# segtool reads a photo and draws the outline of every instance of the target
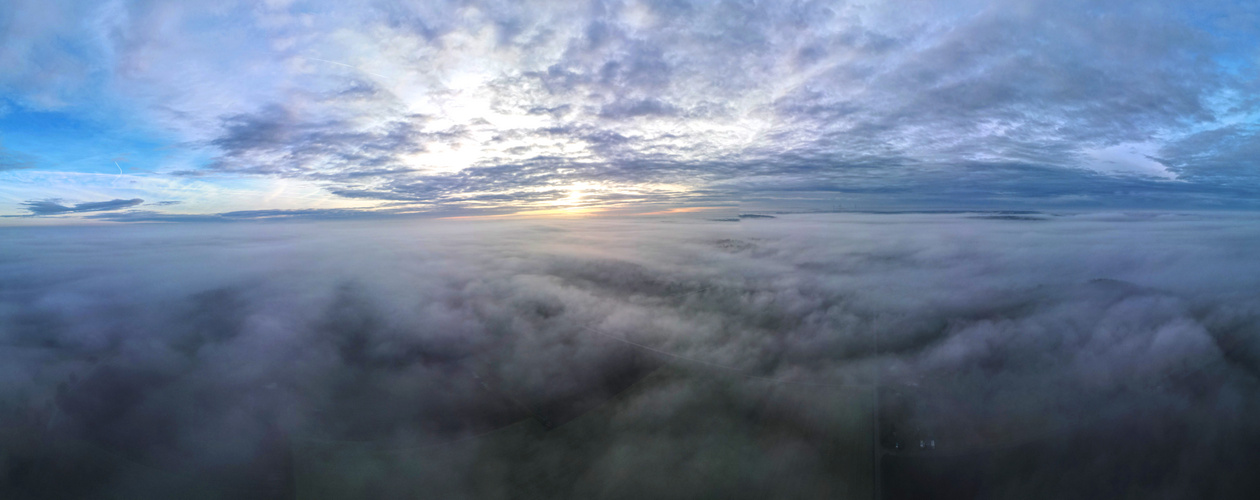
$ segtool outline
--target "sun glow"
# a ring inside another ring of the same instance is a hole
[[[638,213],[648,207],[660,206],[662,199],[676,199],[687,196],[693,189],[689,186],[678,184],[656,183],[628,184],[589,181],[539,186],[523,190],[469,192],[471,198],[485,198],[490,201],[471,201],[463,205],[463,209],[495,213],[476,215],[441,217],[444,219],[480,219],[605,216],[614,215],[651,215],[683,213],[732,208],[728,207],[685,207],[645,213]],[[503,199],[518,198],[517,202],[504,204]]]
[[[589,182],[574,183],[562,189],[568,192],[565,197],[551,202],[551,205],[563,207],[575,207],[581,205],[586,197],[590,194],[609,191],[608,187],[597,183]]]
[[[443,217],[438,220],[450,220],[454,219],[465,220],[519,218],[550,217],[576,217],[595,216],[610,209],[607,207],[564,207],[564,208],[525,210],[504,214]]]
[[[685,207],[669,209],[665,210],[633,214],[636,215],[665,215],[685,213],[691,213],[710,210],[727,209],[732,209],[732,206],[710,206],[708,207]]]

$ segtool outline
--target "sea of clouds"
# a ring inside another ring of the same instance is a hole
[[[836,213],[721,220],[657,217],[556,220],[412,220],[172,224],[0,229],[0,494],[6,498],[684,498],[950,497],[1025,498],[1242,498],[1259,487],[1260,423],[1260,223],[1238,214],[882,214]]]

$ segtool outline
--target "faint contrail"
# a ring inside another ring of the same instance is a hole
[[[117,161],[112,161],[119,170],[119,175],[115,176],[115,178],[111,180],[110,187],[116,186],[119,179],[124,173]]]
[[[350,68],[355,69],[362,72],[383,78],[389,78],[385,76],[375,73],[370,72],[363,69],[359,67],[339,62],[327,60],[311,57],[306,57],[309,59],[338,65]]]

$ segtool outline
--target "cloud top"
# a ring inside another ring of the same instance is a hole
[[[1254,481],[1258,360],[1257,263],[1245,252],[1260,240],[1252,220],[1236,216],[1114,214],[976,220],[967,214],[859,214],[786,215],[731,224],[698,218],[665,220],[250,222],[219,226],[159,225],[73,228],[11,228],[0,246],[0,425],[5,463],[34,463],[38,474],[5,476],[0,488],[81,496],[212,491],[265,498],[273,488],[325,489],[359,497],[372,491],[444,491],[448,497],[483,497],[529,490],[548,497],[699,496],[714,492],[759,499],[774,491],[871,493],[874,466],[884,468],[884,490],[914,497],[928,490],[1057,497],[1081,489],[1103,491],[1134,467],[1153,472],[1125,484],[1143,495],[1199,496],[1208,486],[1178,479],[1208,473],[1239,489],[1213,490],[1219,498],[1245,498]]]

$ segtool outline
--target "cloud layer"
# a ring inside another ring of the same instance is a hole
[[[265,2],[103,3],[18,1],[0,38],[0,61],[7,69],[0,86],[20,106],[88,115],[122,113],[205,161],[158,167],[162,173],[227,178],[258,176],[302,179],[322,185],[329,196],[422,208],[483,208],[696,200],[804,192],[881,193],[885,203],[953,205],[990,201],[1088,205],[1246,205],[1256,198],[1255,125],[1257,10],[1247,2],[1020,2],[694,2],[688,1],[532,2]]]
[[[440,491],[445,498],[558,497],[814,497],[829,491],[869,497],[879,469],[886,497],[909,498],[935,495],[1112,498],[1119,494],[1244,498],[1254,487],[1260,304],[1255,299],[1257,265],[1248,252],[1260,239],[1251,220],[1200,215],[1116,214],[974,218],[968,214],[833,214],[746,218],[737,223],[674,218],[528,222],[382,221],[9,229],[0,251],[0,423],[5,495],[142,496],[272,497],[296,491],[333,497],[394,496]]]

